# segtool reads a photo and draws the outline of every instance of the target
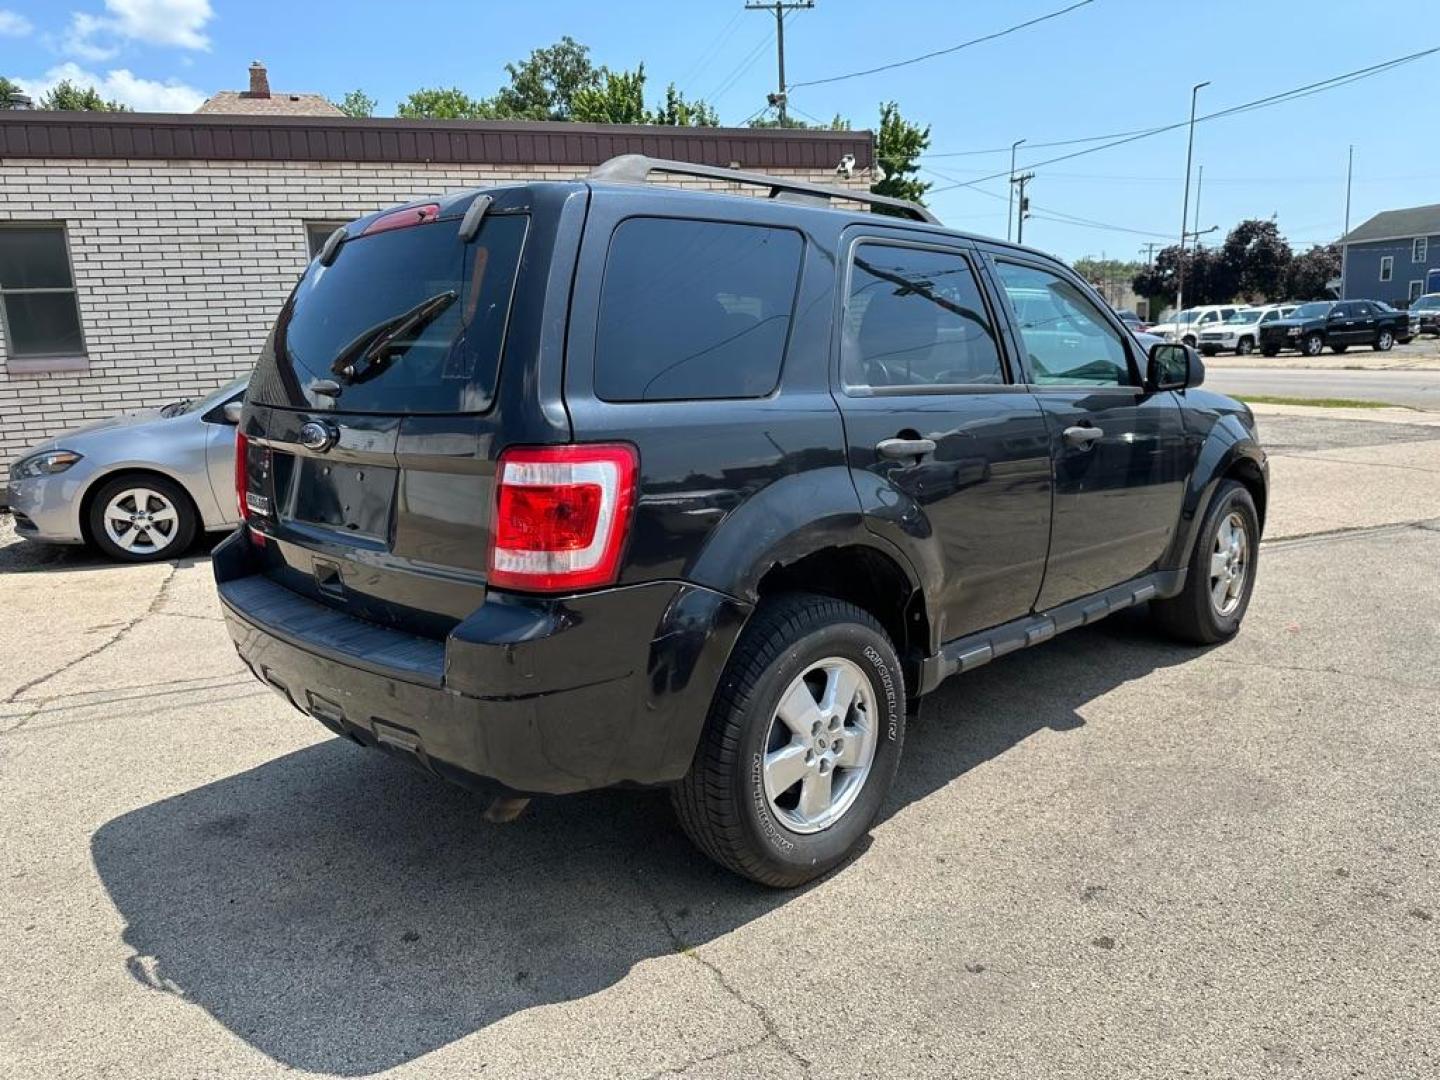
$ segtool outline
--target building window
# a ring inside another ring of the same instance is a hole
[[[313,259],[318,256],[326,241],[335,230],[344,226],[348,222],[334,221],[304,222],[308,258]]]
[[[1409,283],[1409,299],[1413,301],[1420,297],[1423,292],[1423,280],[1411,280]]]
[[[1412,242],[1412,263],[1425,263],[1428,253],[1428,237],[1417,237]]]
[[[1393,256],[1385,256],[1381,258],[1380,265],[1379,280],[1382,282],[1388,282],[1392,280],[1393,274],[1393,266],[1394,260]]]
[[[10,359],[83,357],[85,350],[64,225],[60,224],[28,224],[0,226],[0,311]]]

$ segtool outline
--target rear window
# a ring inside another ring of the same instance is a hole
[[[612,237],[603,282],[596,342],[595,389],[598,398],[614,402],[762,397],[776,387],[789,332],[803,252],[802,238],[791,229],[678,219],[634,218],[621,223]]]
[[[444,220],[347,240],[331,267],[312,262],[283,310],[260,359],[250,391],[251,399],[274,405],[330,404],[331,398],[317,399],[307,388],[316,380],[336,381],[342,387],[333,407],[346,412],[444,413],[485,411],[493,399],[516,275],[529,219],[522,215],[494,215],[485,219],[476,238],[467,245],[458,240],[458,221]]]

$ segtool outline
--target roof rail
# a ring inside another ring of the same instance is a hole
[[[838,199],[889,208],[918,221],[939,225],[939,219],[918,203],[864,191],[819,185],[765,174],[650,157],[639,154],[626,154],[611,158],[590,170],[589,179],[634,183],[645,183],[652,172],[707,178],[768,188],[770,198],[823,203]]]

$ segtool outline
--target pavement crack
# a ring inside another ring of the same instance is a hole
[[[178,565],[171,563],[167,574],[162,580],[156,593],[144,611],[123,623],[105,640],[91,649],[64,662],[55,668],[24,683],[10,693],[4,700],[4,704],[13,704],[31,690],[59,676],[110,648],[122,640],[143,621],[157,613],[167,597],[169,589],[178,572]],[[16,730],[21,724],[9,729]]]
[[[1348,539],[1414,529],[1429,532],[1440,532],[1440,518],[1425,518],[1416,520],[1365,526],[1348,526],[1266,539],[1262,540],[1262,549],[1273,550],[1331,540]]]
[[[760,1022],[765,1032],[763,1036],[743,1046],[733,1047],[691,1060],[656,1074],[658,1076],[679,1074],[699,1064],[752,1049],[772,1040],[784,1053],[798,1064],[803,1072],[808,1072],[812,1063],[797,1051],[779,1031],[774,1019],[764,1005],[747,996],[733,984],[719,966],[699,954],[674,927],[661,905],[646,886],[643,880],[638,880],[640,888],[670,940],[675,952],[704,968],[727,994],[750,1010]]]
[[[1420,691],[1430,693],[1440,692],[1440,686],[1413,683],[1388,677],[1334,667],[1313,666],[1268,662],[1252,662],[1217,656],[1213,657],[1214,661],[1221,664],[1270,671],[1287,671],[1308,674],[1329,675],[1380,683],[1403,689]]]

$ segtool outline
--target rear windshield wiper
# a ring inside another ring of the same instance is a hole
[[[382,373],[396,354],[412,343],[419,334],[457,299],[457,292],[449,290],[430,297],[404,312],[362,331],[341,351],[331,366],[331,372],[348,384],[364,382]]]

